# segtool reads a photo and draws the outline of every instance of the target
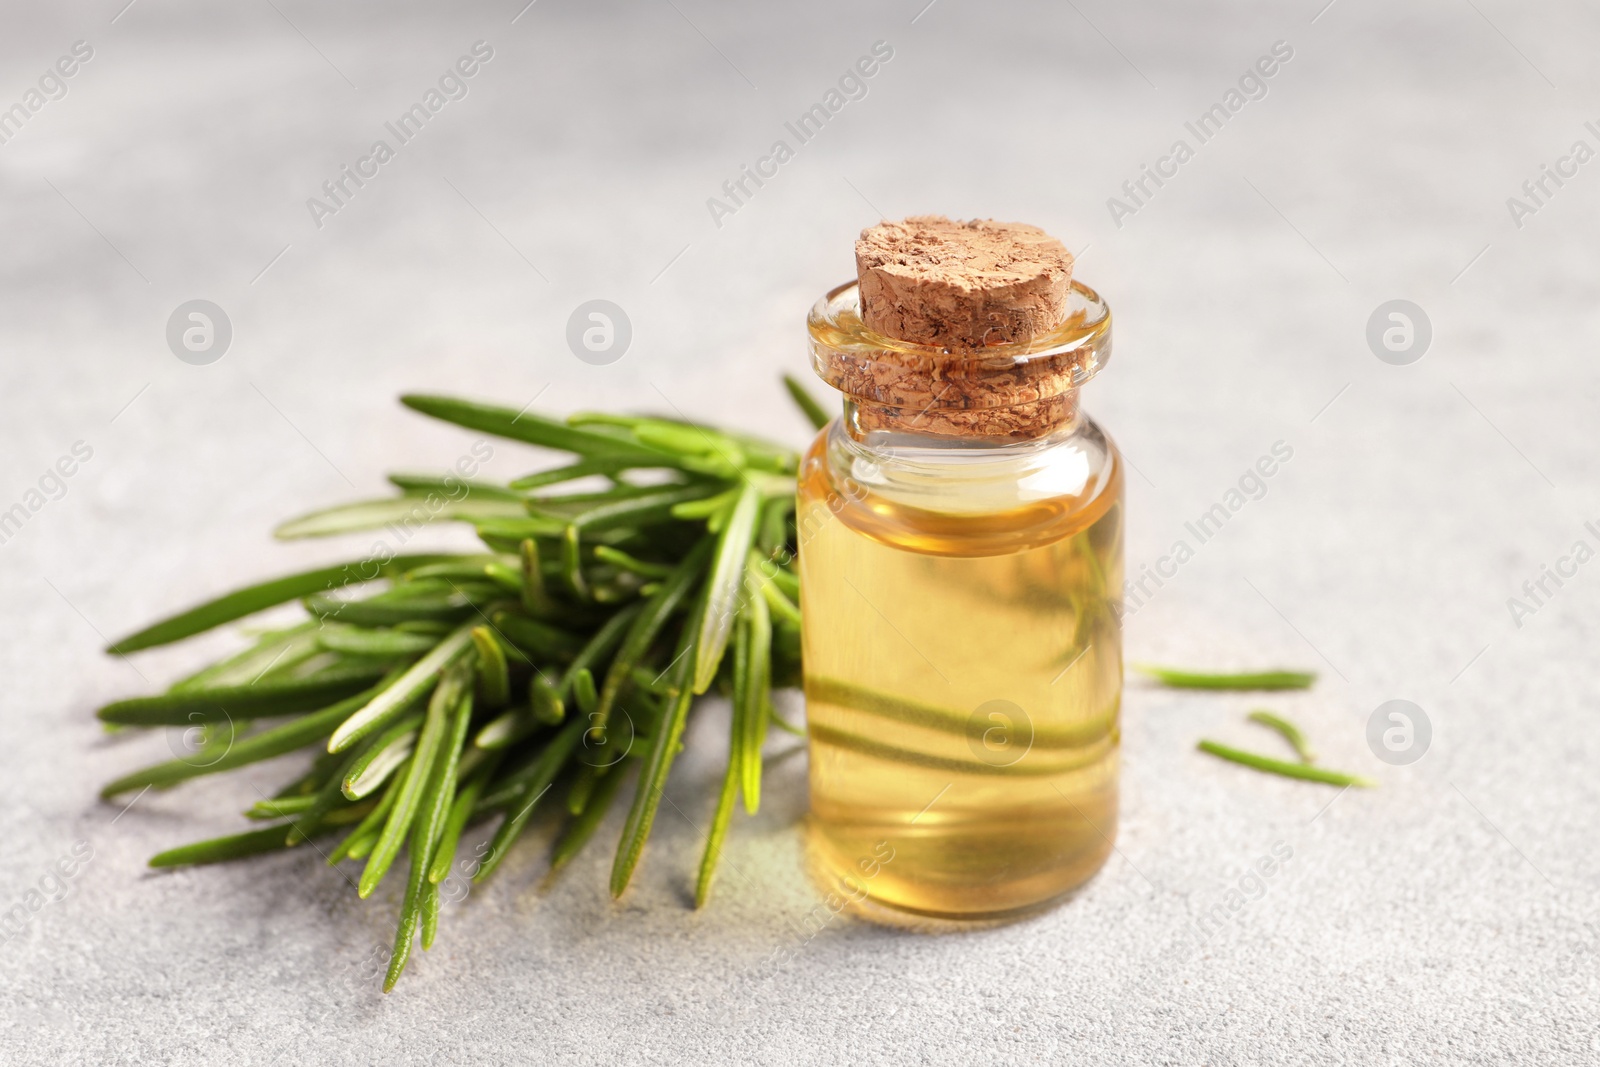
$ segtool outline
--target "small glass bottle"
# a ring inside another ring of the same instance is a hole
[[[1120,705],[1123,461],[1109,437],[1078,408],[1078,390],[1110,357],[1110,310],[1093,290],[1072,281],[1063,324],[1027,341],[963,352],[902,341],[873,332],[863,322],[860,287],[854,281],[830,291],[812,310],[808,323],[814,369],[845,396],[843,416],[824,427],[802,461],[797,509],[810,766],[808,853],[817,876],[869,918],[906,925],[962,925],[1014,919],[1048,906],[1093,875],[1110,853],[1116,828]]]

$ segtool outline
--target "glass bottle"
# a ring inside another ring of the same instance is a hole
[[[960,354],[877,335],[864,326],[855,282],[831,290],[812,310],[808,322],[814,370],[845,395],[843,415],[823,428],[802,462],[797,511],[810,769],[809,857],[817,877],[871,919],[913,925],[968,924],[1016,918],[1050,905],[1092,876],[1108,856],[1116,829],[1120,705],[1123,461],[1109,437],[1078,408],[1078,390],[1110,357],[1110,310],[1094,291],[1074,281],[1064,324],[1033,340]],[[909,374],[926,384],[961,378],[959,405],[907,409],[897,385]],[[993,407],[975,413],[974,396]]]

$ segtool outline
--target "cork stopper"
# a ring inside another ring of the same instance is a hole
[[[877,333],[916,343],[959,350],[1026,341],[1059,327],[1066,319],[1073,258],[1062,243],[1035,226],[989,220],[956,221],[929,214],[880,224],[862,231],[855,248],[864,324]]]
[[[1076,418],[1076,388],[1102,365],[1110,353],[1110,312],[1093,291],[1071,280],[1073,257],[1061,243],[1035,226],[986,220],[955,221],[939,216],[917,216],[864,229],[856,245],[858,282],[834,290],[814,308],[810,324],[814,365],[822,378],[851,398],[851,430],[1007,440],[1039,437]]]

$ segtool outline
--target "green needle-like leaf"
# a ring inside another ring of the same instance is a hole
[[[1317,677],[1313,672],[1286,670],[1234,673],[1206,673],[1151,665],[1129,664],[1130,668],[1154,678],[1165,686],[1176,688],[1219,690],[1289,690],[1310,688]]]
[[[386,726],[437,685],[440,672],[470,647],[472,626],[468,625],[459,628],[439,642],[432,651],[414,664],[397,680],[339,726],[330,739],[328,747],[329,752],[342,751],[362,738]]]
[[[444,828],[454,794],[459,753],[464,743],[472,709],[471,676],[458,662],[440,687],[439,702],[447,702],[447,735],[434,758],[411,834],[409,875],[400,920],[384,986],[384,992],[390,992],[405,969],[420,920],[424,950],[432,946],[437,925],[439,897],[437,885],[428,880],[433,848]]]
[[[434,555],[395,556],[382,564],[370,559],[347,562],[274,579],[244,588],[199,605],[147,627],[112,644],[106,651],[118,655],[174,642],[272,607],[313,594],[398,573],[406,568],[446,557]]]
[[[451,865],[462,833],[471,816],[478,797],[498,765],[499,759],[498,755],[471,777],[470,781],[459,791],[453,801],[429,869],[428,877],[431,882],[441,883],[449,877]]]
[[[797,379],[789,375],[783,375],[783,383],[790,396],[815,429],[821,430],[830,420],[830,416],[820,404]]]
[[[702,590],[692,614],[682,631],[671,666],[671,687],[663,721],[656,730],[644,760],[644,764],[614,860],[610,881],[612,897],[620,897],[627,887],[649,835],[671,765],[676,755],[693,697],[694,668],[702,618],[706,611],[711,587],[708,583]]]
[[[523,496],[513,488],[483,481],[461,479],[452,474],[446,475],[414,474],[401,472],[388,474],[388,480],[407,495],[422,496],[437,494],[446,500],[453,501],[459,495],[469,497],[521,501]]]
[[[384,629],[369,629],[333,624],[321,630],[315,638],[321,647],[328,650],[359,656],[399,657],[417,655],[428,651],[439,642],[435,636]]]
[[[745,609],[741,614],[738,625],[747,632],[747,666],[742,679],[736,665],[734,698],[735,718],[741,725],[744,732],[739,752],[741,768],[741,791],[747,813],[754,814],[759,810],[762,767],[761,755],[768,728],[767,710],[771,681],[771,649],[772,627],[766,599],[759,593],[763,580],[759,570],[760,556],[752,551],[747,562],[745,577],[747,592]]]
[[[450,716],[460,695],[461,684],[458,675],[451,671],[434,692],[404,783],[360,879],[358,893],[363,898],[369,897],[390,867],[417,814],[440,747],[444,742]]]
[[[424,721],[423,714],[413,714],[405,717],[361,746],[358,754],[342,773],[341,789],[349,800],[356,800],[369,795],[382,785],[411,755],[415,747],[418,729]]]
[[[603,773],[580,813],[570,821],[552,852],[550,872],[553,876],[583,849],[603,821],[627,775],[626,766],[615,766]]]
[[[151,868],[162,868],[219,862],[287,848],[285,824],[260,830],[206,840],[168,850],[157,854],[147,862]]]
[[[474,883],[480,884],[490,877],[521,833],[536,806],[549,790],[555,777],[571,755],[583,731],[583,720],[576,718],[553,738],[545,749],[524,772],[521,792],[494,837],[485,860],[473,878]]]
[[[1234,748],[1209,740],[1202,740],[1197,745],[1198,749],[1223,759],[1263,771],[1293,778],[1343,786],[1355,786],[1365,788],[1376,788],[1378,783],[1370,779],[1301,763],[1293,763]]]
[[[648,651],[667,622],[694,589],[710,556],[714,543],[711,538],[703,538],[676,567],[672,573],[648,599],[634,618],[620,649],[612,662],[603,684],[593,718],[593,728],[603,729],[625,682],[633,669]]]
[[[397,799],[406,776],[402,773],[397,780],[392,780],[377,804],[327,858],[327,865],[334,866],[346,858],[360,859],[369,854],[393,805]]]
[[[391,525],[406,529],[425,524],[450,521],[476,522],[497,519],[513,519],[525,514],[521,500],[495,497],[471,498],[432,504],[424,498],[403,495],[351,503],[314,511],[280,524],[274,531],[274,536],[282,540],[322,537],[382,528]]]
[[[546,448],[569,452],[589,458],[626,459],[641,467],[678,467],[677,457],[608,435],[575,427],[528,412],[447,397],[411,394],[400,397],[403,404],[426,415],[472,429]]]
[[[759,491],[752,483],[744,482],[727,524],[721,531],[706,586],[705,608],[700,616],[696,644],[693,689],[694,694],[704,693],[714,679],[724,653],[738,608],[747,556],[751,549],[761,499]]]
[[[751,629],[742,617],[736,628],[734,639],[734,666],[733,673],[734,699],[730,726],[728,760],[717,804],[698,873],[695,892],[695,908],[701,908],[707,902],[724,841],[739,797],[746,759],[744,751],[750,731],[747,722],[752,710],[746,696],[750,685],[751,661]],[[747,811],[754,811],[747,798]]]
[[[363,705],[381,688],[381,684],[336,704],[255,735],[234,741],[224,753],[206,763],[203,756],[169,761],[140,770],[109,783],[100,792],[106,798],[147,786],[167,786],[192,778],[228,770],[281,755],[313,743],[329,734],[352,712]]]
[[[510,701],[510,683],[508,662],[499,641],[488,627],[479,626],[472,629],[472,639],[477,652],[477,674],[483,694],[485,707],[502,707]]]
[[[105,722],[141,726],[183,726],[294,714],[327,707],[330,700],[338,700],[366,688],[390,669],[386,663],[351,663],[305,679],[265,680],[255,685],[190,690],[117,701],[100,708],[97,716]]]
[[[1315,762],[1316,757],[1302,731],[1286,719],[1270,711],[1262,709],[1250,712],[1247,717],[1251,721],[1267,726],[1282,735],[1295,751],[1302,763],[1310,764]]]

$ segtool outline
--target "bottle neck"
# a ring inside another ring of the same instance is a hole
[[[1076,428],[1079,418],[1079,390],[1071,388],[1023,403],[1001,407],[975,408],[948,407],[935,403],[920,407],[885,404],[871,397],[845,396],[841,426],[854,441],[872,447],[984,448],[1044,438]]]
[[[808,320],[813,367],[822,379],[846,396],[844,428],[853,439],[865,442],[885,437],[925,439],[952,448],[1044,440],[1072,428],[1078,420],[1078,389],[1108,361],[1111,349],[1111,311],[1094,291],[1074,281],[1068,300],[1068,318],[1051,332],[1023,341],[976,348],[938,348],[877,334],[862,323],[859,286],[850,282],[827,293],[813,308]]]

